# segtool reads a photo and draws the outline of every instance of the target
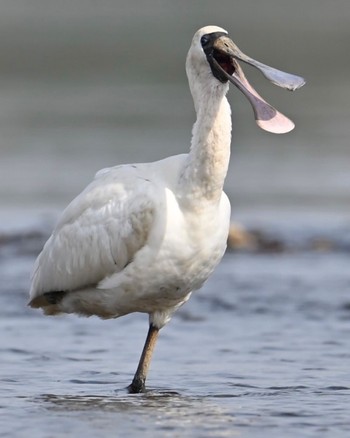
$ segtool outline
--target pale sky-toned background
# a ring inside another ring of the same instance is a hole
[[[36,0],[1,0],[0,9],[0,203],[2,222],[31,209],[41,212],[61,208],[85,186],[99,168],[125,162],[153,160],[188,151],[194,112],[184,69],[184,61],[193,33],[202,25],[215,24],[227,29],[233,39],[244,52],[270,65],[305,77],[308,85],[293,94],[273,86],[251,68],[243,66],[247,75],[255,87],[268,101],[295,121],[296,129],[288,135],[278,136],[263,132],[256,127],[249,104],[233,86],[228,97],[233,109],[234,129],[231,164],[226,187],[236,212],[257,208],[268,208],[349,216],[350,184],[349,106],[350,90],[348,49],[350,41],[350,9],[348,0],[267,0],[260,2],[249,0],[200,1]]]

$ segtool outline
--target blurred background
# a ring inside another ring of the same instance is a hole
[[[250,106],[238,90],[231,87],[229,100],[233,109],[234,129],[231,164],[226,184],[226,190],[233,204],[233,217],[244,222],[265,219],[269,221],[341,221],[349,219],[350,176],[349,117],[350,80],[349,75],[350,10],[348,0],[325,1],[321,0],[268,0],[261,2],[250,0],[192,1],[54,0],[0,0],[0,230],[27,227],[46,219],[53,222],[60,211],[91,179],[98,169],[125,162],[149,161],[188,151],[194,112],[184,67],[185,57],[194,32],[203,25],[216,24],[228,30],[232,38],[244,52],[267,64],[305,77],[308,85],[293,94],[272,85],[250,67],[244,66],[247,76],[262,96],[297,123],[295,130],[284,136],[269,135],[256,127]]]

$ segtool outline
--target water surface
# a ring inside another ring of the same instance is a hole
[[[350,314],[348,252],[340,250],[332,252],[289,251],[275,254],[228,253],[211,279],[176,315],[170,324],[162,330],[153,360],[148,382],[148,393],[140,395],[128,395],[125,389],[134,373],[147,329],[146,315],[131,315],[114,321],[101,321],[96,318],[82,319],[71,317],[48,318],[26,307],[28,278],[39,238],[30,237],[18,242],[2,246],[1,261],[2,292],[0,296],[1,322],[1,433],[5,436],[72,436],[83,435],[89,437],[132,434],[136,436],[245,436],[346,436],[350,429],[348,404],[350,395],[349,372]]]

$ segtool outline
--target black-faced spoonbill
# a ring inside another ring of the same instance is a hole
[[[200,288],[219,263],[225,252],[230,220],[230,204],[223,188],[229,162],[231,135],[231,111],[226,96],[230,82],[240,89],[252,104],[257,124],[263,129],[275,133],[284,133],[293,129],[294,124],[261,98],[247,81],[237,60],[241,60],[258,68],[271,82],[286,89],[295,90],[304,84],[303,78],[282,72],[255,61],[241,52],[223,29],[215,26],[206,26],[195,33],[187,56],[186,69],[197,117],[193,128],[190,152],[150,163],[117,166],[99,171],[90,185],[68,205],[35,263],[30,294],[30,306],[43,309],[45,314],[74,313],[87,316],[96,315],[102,318],[115,318],[134,312],[149,313],[149,331],[136,373],[128,389],[132,393],[144,392],[147,373],[159,330],[170,320],[173,313],[188,300],[192,292]]]

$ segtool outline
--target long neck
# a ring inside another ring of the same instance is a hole
[[[207,90],[204,94],[203,90],[191,89],[194,101],[197,117],[196,121],[193,127],[192,134],[191,148],[180,177],[180,182],[182,197],[190,201],[194,199],[215,202],[220,199],[228,167],[230,155],[231,131],[231,110],[225,95],[228,88],[221,85]]]

